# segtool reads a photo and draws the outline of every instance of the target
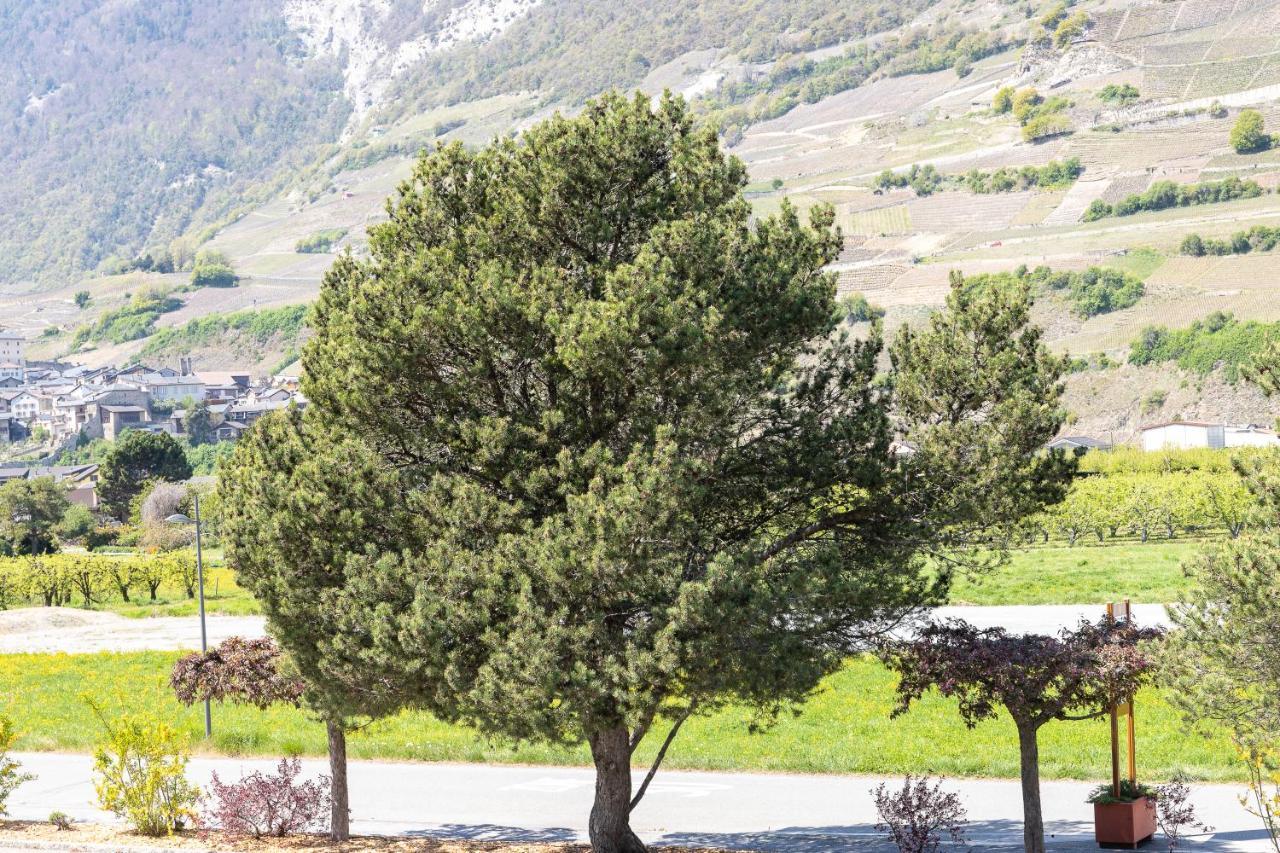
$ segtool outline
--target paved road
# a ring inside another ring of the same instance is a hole
[[[371,762],[351,762],[350,777],[354,832],[369,834],[410,834],[473,839],[570,841],[584,839],[593,783],[591,771],[579,768]],[[875,813],[869,790],[882,780],[868,777],[662,772],[633,816],[635,828],[648,842],[716,846],[784,853],[885,849],[874,831]],[[45,819],[51,810],[61,810],[78,819],[108,820],[92,806],[91,758],[82,755],[40,753],[15,756],[40,777],[16,790],[8,806],[13,819]],[[959,790],[971,817],[971,840],[979,848],[1020,847],[1021,839],[1019,784],[1005,780],[961,780],[946,783]],[[1213,835],[1194,839],[1191,848],[1210,851],[1262,851],[1270,849],[1256,821],[1239,806],[1237,786],[1203,786],[1193,794],[1201,815],[1217,828]],[[1076,782],[1045,782],[1042,793],[1052,850],[1094,850],[1090,807],[1084,802],[1089,784]],[[188,775],[202,785],[214,769],[224,781],[269,766],[270,762],[238,759],[193,760]],[[320,761],[305,761],[307,775],[321,773],[326,765]]]
[[[126,618],[113,613],[65,608],[26,608],[0,612],[0,654],[23,652],[82,652],[193,649],[199,648],[199,623],[197,617]],[[933,611],[934,618],[962,618],[980,627],[1002,626],[1016,632],[1053,633],[1065,627],[1074,627],[1083,619],[1098,619],[1104,610],[1101,606],[1050,605],[1046,606],[944,607]],[[265,631],[263,617],[209,616],[208,620],[209,640],[213,645],[230,636],[261,636]],[[1164,605],[1134,605],[1135,617],[1144,625],[1168,625]]]

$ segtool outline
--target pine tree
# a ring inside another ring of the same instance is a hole
[[[390,221],[372,229],[369,260],[340,257],[326,276],[304,357],[308,411],[264,418],[241,443],[224,477],[229,559],[260,598],[282,643],[310,678],[323,678],[370,713],[408,705],[506,737],[588,743],[598,775],[589,831],[597,853],[643,850],[628,822],[646,787],[632,791],[631,762],[639,743],[669,720],[661,756],[685,719],[735,701],[756,708],[762,722],[802,700],[852,652],[945,592],[948,575],[925,571],[926,550],[935,547],[962,561],[968,545],[999,543],[1017,518],[1061,497],[1070,463],[1038,452],[1059,427],[1062,359],[1051,357],[1027,322],[1027,292],[954,285],[947,311],[922,331],[898,338],[889,375],[879,375],[880,332],[855,341],[837,321],[834,277],[822,271],[841,246],[830,208],[818,207],[805,225],[792,207],[754,222],[741,195],[746,169],[720,152],[714,130],[696,127],[682,101],[605,96],[574,118],[557,117],[475,153],[455,144],[425,155],[390,207]],[[895,436],[917,448],[914,455],[892,452]]]

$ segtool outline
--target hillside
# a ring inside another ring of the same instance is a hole
[[[58,39],[9,46],[25,77],[4,103],[37,111],[0,130],[0,152],[19,174],[12,205],[0,206],[0,314],[3,324],[44,335],[39,353],[68,353],[78,329],[128,305],[140,289],[161,288],[182,304],[153,318],[160,331],[202,317],[304,304],[337,251],[362,249],[364,233],[422,148],[444,139],[478,145],[609,87],[679,91],[722,130],[725,144],[750,167],[749,199],[762,215],[782,203],[835,205],[846,246],[836,266],[841,289],[884,307],[889,327],[918,318],[942,303],[952,269],[972,275],[1046,266],[1076,278],[1038,286],[1037,318],[1054,346],[1079,358],[1068,392],[1077,430],[1128,438],[1140,424],[1176,416],[1267,422],[1280,410],[1235,381],[1231,364],[1128,363],[1133,343],[1150,325],[1182,330],[1218,310],[1240,321],[1280,322],[1280,249],[1229,250],[1233,234],[1280,225],[1280,148],[1237,154],[1228,139],[1242,109],[1258,109],[1269,132],[1280,133],[1280,0],[1082,0],[1078,3],[947,0],[776,3],[526,0],[255,0],[243,20],[217,25],[230,8],[214,3],[197,19],[155,3],[146,7],[60,2],[44,12],[0,5],[23,32],[75,33],[99,25],[80,53],[52,57]],[[80,87],[40,89],[36,68],[81,69],[113,44],[123,58],[105,65],[103,89],[153,75],[155,84],[98,104]],[[189,96],[201,109],[181,107],[159,87],[168,75],[203,80],[188,58],[164,71],[166,51],[197,43],[226,78]],[[181,291],[190,276],[181,270],[198,247],[226,253],[241,278],[236,288]],[[180,186],[112,164],[141,162],[127,151],[144,139],[186,170]],[[135,358],[150,346],[146,339],[91,343],[74,357],[89,362]],[[107,255],[128,259],[143,254],[168,258],[178,270],[116,272]],[[287,356],[293,345],[280,338],[241,355],[262,370]],[[75,105],[87,135],[74,138],[46,122]],[[196,356],[227,361],[227,350],[192,338]],[[1220,254],[1181,251],[1192,233]],[[1000,90],[1035,93],[1001,110]],[[134,103],[159,116],[149,124],[128,117]],[[1129,289],[1122,300],[1106,289],[1123,275]],[[94,298],[82,311],[72,297],[87,288]],[[47,151],[30,146],[41,121]],[[146,50],[119,50],[132,38],[146,41]]]

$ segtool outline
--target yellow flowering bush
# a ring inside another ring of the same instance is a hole
[[[8,798],[16,788],[25,782],[35,778],[32,774],[21,772],[21,765],[8,754],[16,737],[12,724],[8,717],[0,715],[0,816],[7,815],[6,806]]]
[[[127,714],[110,721],[99,704],[88,702],[104,728],[104,736],[95,749],[95,789],[101,806],[131,824],[139,833],[152,836],[169,835],[194,821],[200,792],[185,779],[185,770],[191,753],[185,735],[157,715],[146,713]]]

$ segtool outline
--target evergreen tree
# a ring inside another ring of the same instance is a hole
[[[199,446],[214,441],[214,428],[211,415],[207,401],[203,399],[186,407],[186,431],[192,446]]]
[[[182,446],[169,434],[129,430],[112,445],[101,462],[97,492],[102,509],[120,520],[128,518],[131,503],[143,490],[149,480],[182,481],[191,477],[192,472]]]
[[[879,332],[854,341],[836,319],[834,277],[822,271],[841,246],[830,208],[818,207],[807,226],[791,207],[754,223],[744,200],[745,167],[720,153],[714,131],[695,127],[681,100],[605,96],[574,118],[559,117],[475,153],[455,144],[425,155],[372,236],[368,261],[342,256],[326,275],[305,354],[308,412],[265,417],[241,443],[223,477],[229,559],[263,603],[281,642],[302,668],[368,713],[410,705],[510,738],[589,743],[598,776],[589,832],[597,853],[643,850],[628,821],[648,782],[632,792],[631,756],[662,718],[673,721],[658,760],[685,718],[737,701],[757,709],[762,722],[802,699],[848,655],[944,593],[950,575],[925,571],[927,551],[936,548],[963,562],[966,546],[999,544],[1017,518],[1061,497],[1071,463],[1038,451],[1061,424],[1059,377],[1065,368],[1027,327],[1027,289],[954,285],[946,313],[894,343],[890,374],[878,376]],[[918,449],[912,456],[892,452],[895,433]]]
[[[51,476],[32,479],[16,479],[0,485],[0,545],[11,554],[33,554],[50,553],[58,549],[54,531],[66,515],[70,506],[65,489],[56,483]]]

